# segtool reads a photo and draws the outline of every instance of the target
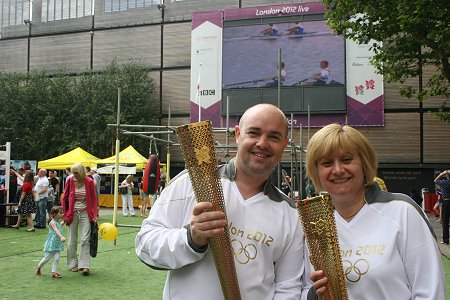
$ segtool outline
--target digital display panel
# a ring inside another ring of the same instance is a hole
[[[308,21],[284,23],[277,23],[224,27],[223,32],[222,85],[223,89],[266,87],[278,87],[278,53],[281,48],[281,82],[283,87],[345,85],[345,46],[343,37],[335,35],[326,23],[322,21]]]

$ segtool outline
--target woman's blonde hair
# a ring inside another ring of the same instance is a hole
[[[336,151],[340,149],[351,152],[356,151],[360,157],[364,176],[364,184],[367,186],[373,182],[373,178],[377,175],[377,166],[378,164],[374,149],[370,144],[366,137],[357,130],[347,125],[331,124],[321,129],[312,136],[307,146],[306,163],[306,176],[310,178],[316,190],[323,190],[323,186],[321,185],[317,170],[317,164],[319,160],[334,153]]]
[[[133,179],[133,175],[129,174],[131,175],[127,175],[126,180],[128,182],[132,181]]]
[[[86,176],[86,171],[87,173],[85,166],[81,163],[79,162],[72,165],[71,170],[72,173],[76,178],[78,182],[82,182],[84,183]]]

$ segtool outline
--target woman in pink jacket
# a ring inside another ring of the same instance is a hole
[[[72,176],[68,178],[64,191],[64,195],[62,203],[65,212],[64,217],[65,222],[69,228],[68,233],[67,256],[67,262],[69,269],[73,272],[81,271],[83,275],[88,275],[90,268],[90,242],[89,242],[91,227],[91,222],[98,222],[98,206],[94,182],[92,179],[86,176],[86,168],[80,163],[75,163],[71,168]],[[79,255],[77,255],[78,232],[80,235],[80,242],[81,246]]]

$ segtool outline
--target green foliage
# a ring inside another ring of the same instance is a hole
[[[12,159],[20,159],[43,160],[62,154],[79,146],[96,156],[102,158],[114,155],[116,129],[106,125],[116,123],[117,111],[118,88],[122,86],[121,107],[121,124],[132,124],[159,125],[159,101],[155,95],[155,86],[148,74],[148,67],[136,61],[120,66],[114,60],[102,73],[89,72],[76,76],[69,75],[62,69],[56,75],[50,76],[44,71],[32,71],[29,75],[13,73],[0,73],[0,118],[2,122],[0,126],[0,144],[12,141]],[[127,135],[121,135],[121,149],[131,144],[144,155],[149,146],[149,141]]]
[[[366,43],[372,40],[383,42],[370,45],[376,54],[373,58],[373,62],[376,67],[385,77],[388,82],[399,82],[404,83],[407,78],[415,77],[422,73],[422,66],[427,65],[435,66],[436,74],[425,83],[421,92],[408,86],[401,90],[403,95],[423,101],[429,96],[440,96],[447,100],[450,95],[450,6],[448,0],[415,0],[411,1],[399,0],[381,0],[377,1],[357,0],[323,0],[324,5],[331,9],[328,14],[330,26],[339,34],[343,34],[348,38],[361,43]]]

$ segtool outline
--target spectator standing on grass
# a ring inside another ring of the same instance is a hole
[[[9,203],[14,203],[16,193],[18,188],[17,177],[15,174],[16,173],[14,169],[11,168],[9,171],[10,172],[9,191]]]
[[[140,199],[141,197],[142,203],[140,207],[140,216],[142,217],[146,217],[147,205],[146,199],[148,194],[144,192],[143,188],[142,187],[142,181],[140,181],[138,185],[139,187]]]
[[[158,189],[158,195],[160,195],[162,191],[163,191],[166,186],[167,182],[166,181],[167,177],[167,173],[161,173],[160,182],[159,180]]]
[[[86,168],[86,176],[92,179],[93,179],[93,177],[91,173],[91,168],[88,166],[84,167]],[[95,182],[94,183],[95,185]]]
[[[122,200],[123,217],[124,216],[128,216],[128,211],[133,218],[135,216],[134,205],[132,195],[133,187],[134,189],[133,177],[132,175],[128,175],[125,180],[121,183],[120,187],[126,187],[127,189],[127,193],[125,194],[121,194]]]
[[[94,179],[96,191],[97,197],[99,196],[100,192],[101,178],[99,174],[97,173],[97,169],[92,167],[90,173],[93,179]]]
[[[12,202],[14,203],[18,203],[22,192],[22,188],[24,180],[24,170],[21,166],[16,172],[14,169],[14,173],[16,177],[17,183],[17,189]],[[14,207],[13,208],[12,206],[10,211],[12,215],[14,212]]]
[[[47,210],[48,216],[47,222],[48,224],[51,220],[51,210],[54,205],[55,199],[55,195],[54,190],[52,185],[49,185],[48,190]]]
[[[90,271],[90,243],[91,223],[98,221],[98,208],[94,183],[92,179],[86,176],[86,170],[82,163],[76,163],[70,168],[73,175],[66,180],[66,184],[62,201],[63,208],[65,212],[64,216],[64,220],[68,227],[67,264],[70,271],[75,272],[81,271],[83,275],[89,275]],[[80,237],[80,251],[78,256],[77,251],[78,237]]]
[[[66,183],[68,179],[72,176],[73,176],[72,172],[70,167],[67,167],[65,170],[66,178],[65,176],[65,181]]]
[[[443,233],[441,244],[449,244],[449,229],[450,207],[450,182],[449,178],[450,170],[445,170],[438,175],[435,179],[434,182],[440,186],[442,195],[441,218]]]
[[[57,175],[57,171],[51,170],[49,170],[48,172],[49,178],[48,176],[49,183],[53,188],[55,196],[54,205],[60,205],[59,194],[59,186],[60,182],[58,177]]]
[[[27,170],[25,174],[23,182],[21,195],[19,199],[17,212],[18,214],[18,219],[16,225],[11,226],[12,228],[19,229],[22,220],[25,215],[28,227],[27,231],[30,232],[36,231],[33,225],[32,214],[37,212],[36,203],[33,194],[33,190],[34,174],[31,170]]]
[[[61,223],[64,213],[63,207],[58,206],[53,206],[50,212],[51,220],[49,224],[49,231],[44,245],[44,249],[45,255],[39,263],[35,271],[35,275],[40,276],[41,274],[41,268],[53,257],[52,271],[51,278],[61,278],[62,276],[57,272],[60,256],[60,252],[64,250],[64,243],[66,239],[63,235],[63,231]]]
[[[49,181],[46,176],[47,170],[42,168],[38,170],[37,180],[34,187],[35,195],[35,199],[37,206],[37,210],[35,218],[36,222],[36,228],[44,229],[46,228],[47,212],[48,193]]]

